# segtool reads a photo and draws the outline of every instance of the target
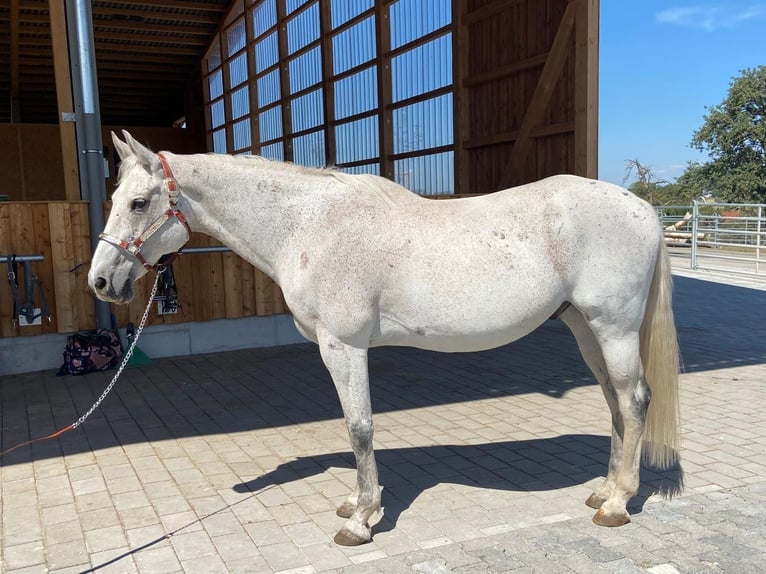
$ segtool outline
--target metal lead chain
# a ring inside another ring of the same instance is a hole
[[[125,353],[121,364],[108,385],[94,404],[76,421],[70,427],[74,429],[85,421],[99,406],[113,388],[132,355],[149,315],[158,287],[160,276],[164,270],[164,266],[158,266],[156,275],[146,308],[130,345]]]

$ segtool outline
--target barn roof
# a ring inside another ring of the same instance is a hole
[[[162,0],[126,1],[92,0],[92,8],[96,62],[102,122],[106,125],[169,125],[183,113],[187,87],[199,73],[199,62],[230,4],[229,0]],[[51,21],[55,24],[57,15],[49,13],[49,0],[0,0],[0,122],[58,123]],[[17,102],[18,109],[14,118],[11,101]]]

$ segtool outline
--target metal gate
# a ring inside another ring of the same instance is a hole
[[[663,226],[666,242],[675,256],[684,255],[688,257],[690,268],[761,277],[766,277],[766,204],[742,204],[709,202],[695,199],[689,206],[668,205],[655,207]]]

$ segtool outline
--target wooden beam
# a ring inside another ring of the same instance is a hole
[[[502,188],[517,183],[514,177],[528,157],[530,137],[531,132],[539,123],[562,72],[565,61],[569,53],[570,42],[574,26],[575,14],[575,1],[569,1],[560,23],[549,54],[534,91],[527,111],[522,121],[516,141],[499,183]]]
[[[470,28],[460,18],[460,22],[453,22],[453,84],[453,123],[454,129],[453,140],[455,144],[454,173],[455,193],[468,193],[471,188],[469,154],[465,145],[459,145],[464,140],[470,138],[471,134],[470,101],[470,91],[465,82],[461,82],[460,78],[467,77],[469,69],[470,45]],[[453,0],[452,11],[454,15],[464,14],[467,8],[467,0]]]
[[[292,125],[292,121],[290,101],[292,95],[290,91],[290,75],[287,30],[287,25],[283,22],[286,18],[286,0],[276,0],[278,45],[278,60],[280,64],[280,85],[281,97],[278,101],[281,105],[282,129],[282,134],[284,161],[293,162]]]
[[[201,24],[217,26],[220,21],[220,16],[216,14],[180,14],[176,12],[163,12],[148,10],[146,4],[140,4],[132,5],[123,3],[119,10],[97,6],[92,6],[92,12],[94,16],[99,16],[109,18],[117,14],[121,15],[128,14],[146,19],[165,21],[178,24]]]
[[[144,6],[153,9],[188,11],[194,12],[201,11],[217,13],[223,14],[227,7],[218,3],[210,2],[202,2],[178,0],[152,0],[149,2],[143,2]],[[115,13],[120,13],[124,11],[123,5],[118,8],[113,8],[107,9]],[[182,13],[175,15],[182,20],[184,16]]]
[[[599,0],[576,0],[575,43],[574,110],[575,115],[574,158],[574,174],[592,178],[598,178],[598,80],[599,65],[598,61],[599,31]]]
[[[337,161],[335,129],[334,125],[335,119],[335,96],[334,83],[331,79],[334,71],[333,66],[333,59],[331,27],[331,11],[330,2],[319,1],[320,34],[322,55],[322,80],[324,115],[324,133],[325,161],[326,165],[335,165]]]
[[[458,12],[461,16],[461,23],[467,26],[487,19],[496,14],[507,10],[511,7],[526,1],[527,0],[496,0],[470,12],[464,11]]]
[[[20,121],[19,112],[20,108],[19,95],[19,0],[10,0],[10,7],[10,82],[11,88],[10,92],[11,102],[11,121],[16,122]]]
[[[519,129],[514,131],[498,133],[489,136],[479,137],[464,140],[462,146],[466,149],[473,149],[487,147],[507,143],[511,143],[517,140],[519,136]],[[575,132],[575,122],[563,122],[533,128],[530,133],[530,138],[536,138]]]
[[[394,163],[392,158],[394,143],[393,113],[391,105],[393,98],[392,90],[391,59],[385,55],[390,52],[390,23],[388,6],[376,1],[375,6],[376,44],[376,51],[378,82],[378,105],[380,110],[379,121],[379,139],[380,175],[394,181]]]
[[[248,115],[250,119],[251,145],[251,152],[256,156],[260,151],[260,132],[258,106],[258,88],[256,76],[256,72],[257,68],[255,58],[255,50],[251,48],[255,42],[254,29],[254,9],[249,5],[245,10],[246,34],[247,66],[248,72],[249,100],[250,112]],[[205,68],[205,59],[201,64],[201,73],[203,81],[203,99],[207,104],[208,94],[207,77],[207,71]],[[206,104],[204,110],[205,116],[209,116],[209,111]],[[206,122],[206,133],[209,128],[207,120]],[[257,304],[253,303],[254,307],[253,314]],[[254,280],[254,270],[253,273],[253,282]]]
[[[165,34],[158,34],[139,29],[137,33],[109,32],[100,31],[95,37],[98,38],[103,35],[108,35],[109,42],[100,43],[100,45],[106,46],[112,44],[122,46],[125,41],[124,48],[130,50],[133,46],[142,44],[151,44],[155,50],[164,50],[164,45],[175,46],[191,46],[197,48],[206,48],[208,44],[209,36],[203,36],[190,38],[182,36]]]
[[[102,50],[111,50],[124,53],[131,55],[133,60],[139,57],[142,58],[144,54],[154,54],[171,55],[191,57],[200,57],[203,50],[195,48],[190,48],[148,45],[139,43],[127,45],[114,42],[96,39],[95,44],[97,55],[97,59],[100,61]]]
[[[549,55],[548,53],[545,53],[527,58],[502,66],[493,69],[487,72],[463,77],[462,84],[463,87],[471,87],[480,85],[518,73],[527,70],[544,65]]]
[[[48,0],[48,8],[50,12],[51,28],[51,44],[53,48],[53,70],[56,80],[56,100],[58,104],[59,137],[61,141],[61,155],[64,171],[64,195],[68,201],[80,201],[80,172],[77,162],[77,141],[75,133],[75,122],[63,120],[63,113],[74,113],[74,106],[72,96],[72,86],[69,63],[69,44],[67,40],[66,15],[64,8],[64,3],[59,0]]]

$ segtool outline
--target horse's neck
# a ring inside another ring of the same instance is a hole
[[[230,158],[211,156],[189,156],[189,160],[177,162],[183,173],[176,175],[183,193],[190,202],[190,222],[192,229],[213,237],[275,279],[284,246],[292,232],[305,227],[312,210],[312,200],[317,201],[318,197],[308,198],[301,188],[306,187],[305,179],[267,163],[258,164],[256,159],[234,163]]]

